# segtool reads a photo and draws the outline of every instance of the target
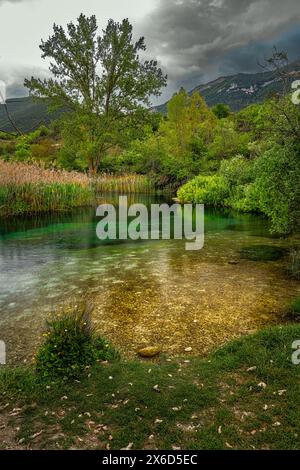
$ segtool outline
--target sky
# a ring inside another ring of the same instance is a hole
[[[290,60],[300,59],[300,0],[108,0],[0,0],[0,81],[7,83],[7,97],[26,96],[26,91],[23,87],[24,78],[33,76],[46,77],[48,73],[46,62],[41,59],[39,47],[40,41],[49,37],[54,23],[65,26],[69,21],[75,21],[80,14],[96,15],[100,29],[104,28],[109,18],[120,21],[127,16],[133,25],[136,38],[144,35],[147,46],[146,57],[152,59],[157,59],[164,72],[168,74],[168,85],[157,102],[165,102],[181,85],[189,90],[198,85],[224,75],[260,71],[258,63],[271,55],[273,46],[288,52]]]

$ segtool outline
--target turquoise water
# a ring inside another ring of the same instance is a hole
[[[254,330],[264,324],[280,319],[282,311],[288,303],[299,291],[299,284],[285,276],[285,258],[270,262],[255,262],[241,259],[239,253],[242,248],[260,245],[289,248],[296,240],[283,240],[270,236],[267,222],[259,217],[207,210],[205,216],[205,248],[198,252],[185,252],[185,241],[166,240],[100,242],[96,235],[96,208],[84,208],[65,213],[0,220],[0,338],[8,342],[11,362],[25,359],[35,348],[47,314],[62,303],[75,302],[87,297],[95,306],[94,320],[98,328],[131,355],[137,347],[154,343],[161,344],[171,354],[180,353],[185,344],[192,343],[194,352],[201,353],[211,349],[216,342]],[[148,204],[158,200],[150,197],[136,196],[128,201]],[[111,195],[102,200],[111,203]]]

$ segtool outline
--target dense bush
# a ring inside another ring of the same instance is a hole
[[[288,233],[299,230],[300,224],[300,151],[293,145],[287,143],[283,146],[278,144],[274,145],[255,160],[254,170],[255,176],[255,189],[258,199],[258,205],[261,211],[268,216],[272,223],[274,231],[282,233]]]
[[[227,201],[230,194],[230,188],[227,182],[222,176],[215,175],[213,176],[199,176],[195,178],[179,189],[178,193],[178,197],[181,202],[191,202],[203,204],[206,204],[210,206],[225,206],[228,204]]]
[[[57,314],[47,322],[47,331],[45,335],[46,340],[37,353],[36,358],[36,372],[42,377],[61,376],[70,377],[79,375],[87,366],[91,366],[99,360],[101,361],[114,360],[118,358],[118,354],[105,339],[96,335],[91,324],[91,308],[85,304]]]

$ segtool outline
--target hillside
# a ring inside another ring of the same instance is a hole
[[[233,111],[237,111],[251,104],[261,102],[269,96],[275,93],[282,92],[283,86],[281,81],[275,72],[261,72],[259,73],[247,74],[241,73],[234,75],[220,78],[205,84],[201,84],[190,91],[190,95],[195,91],[199,91],[210,107],[216,104],[221,103],[228,104]],[[8,99],[7,104],[11,115],[17,125],[23,132],[27,132],[36,128],[42,123],[48,124],[52,120],[56,118],[58,114],[49,114],[45,104],[35,102],[29,97]],[[300,78],[300,60],[291,64],[288,69],[289,82]],[[0,129],[6,131],[14,131],[7,119],[5,112],[4,107],[0,105]],[[158,112],[165,113],[167,109],[167,102],[154,108]]]
[[[249,74],[240,73],[235,75],[219,78],[206,84],[201,84],[190,91],[190,95],[195,91],[199,91],[206,101],[209,106],[214,106],[215,104],[222,103],[229,105],[233,111],[237,111],[251,104],[262,102],[266,98],[271,95],[283,91],[283,85],[280,79],[276,73],[272,72],[264,72]],[[291,82],[300,78],[300,60],[291,64],[288,68],[289,81]],[[167,107],[167,102],[154,108],[156,110],[165,114]]]
[[[43,123],[47,124],[57,116],[57,114],[50,114],[48,113],[46,104],[34,102],[31,97],[26,97],[22,98],[7,99],[7,106],[11,116],[17,125],[23,132],[27,132],[36,128]],[[9,132],[14,132],[14,130],[10,123],[9,123],[3,106],[0,106],[0,129]]]

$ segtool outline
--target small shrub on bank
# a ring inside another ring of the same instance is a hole
[[[45,335],[46,340],[39,350],[36,356],[36,370],[39,375],[45,378],[55,376],[62,376],[69,377],[78,375],[88,366],[95,364],[98,360],[102,361],[118,359],[118,354],[105,339],[95,334],[91,321],[91,307],[84,305],[71,309],[57,314],[47,322],[47,331]]]

